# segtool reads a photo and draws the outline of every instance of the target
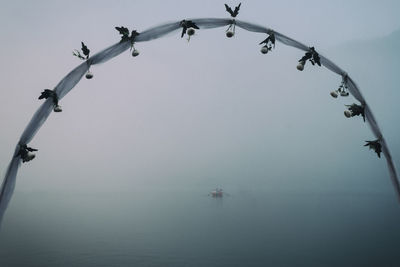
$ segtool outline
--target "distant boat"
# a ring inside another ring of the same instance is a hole
[[[220,189],[216,188],[216,189],[210,192],[210,195],[215,198],[222,198],[224,194],[222,189]]]

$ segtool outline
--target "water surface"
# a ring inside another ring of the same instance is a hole
[[[235,191],[223,199],[214,199],[208,196],[204,188],[193,189],[177,188],[152,189],[146,188],[124,193],[69,194],[16,192],[6,216],[0,236],[0,266],[164,266],[398,266],[398,248],[400,244],[400,211],[392,194],[307,193],[271,192],[261,190]]]

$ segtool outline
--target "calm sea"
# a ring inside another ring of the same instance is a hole
[[[16,192],[5,218],[0,234],[0,267],[27,266],[63,266],[67,267],[114,266],[331,266],[400,266],[400,209],[393,194],[308,193],[298,193],[236,190],[222,199],[214,199],[208,196],[205,189],[146,189],[128,193],[62,194]]]

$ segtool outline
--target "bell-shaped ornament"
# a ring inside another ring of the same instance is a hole
[[[62,109],[60,105],[56,105],[53,110],[55,111],[53,112],[62,112]]]
[[[195,30],[193,28],[189,28],[187,32],[188,36],[191,36],[195,34]]]
[[[332,90],[331,95],[333,98],[337,98],[338,96],[337,91],[333,91]]]
[[[137,49],[133,49],[132,54],[133,57],[135,57],[139,55],[139,51]]]
[[[261,53],[263,54],[267,54],[269,50],[267,46],[263,46],[261,49]]]
[[[26,156],[26,157],[23,158],[23,162],[27,162],[33,160],[35,158],[35,154],[34,154],[30,152],[28,152]]]
[[[230,38],[234,36],[234,32],[230,30],[229,29],[226,33],[226,35],[229,39]]]
[[[349,110],[345,110],[344,113],[344,115],[348,118],[352,117],[352,112]]]
[[[338,95],[337,91],[334,91],[330,92],[330,94],[333,98],[337,98],[338,96]]]
[[[86,79],[92,79],[93,77],[93,75],[89,70],[86,75],[85,74]]]
[[[297,66],[297,68],[299,71],[303,71],[304,69],[304,64],[306,64],[302,61],[301,60]]]

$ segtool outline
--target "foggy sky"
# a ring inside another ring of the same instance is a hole
[[[352,101],[332,100],[328,93],[340,84],[340,77],[325,69],[308,66],[304,72],[297,72],[295,65],[303,53],[278,43],[272,54],[261,55],[258,44],[265,36],[238,29],[235,38],[226,39],[224,28],[198,31],[189,43],[177,32],[161,39],[136,45],[142,54],[134,59],[127,52],[105,64],[91,68],[95,76],[91,81],[84,79],[60,102],[64,112],[57,114],[53,113],[29,145],[40,149],[35,160],[22,166],[18,175],[16,191],[77,191],[129,190],[134,187],[160,185],[164,186],[232,184],[238,187],[255,186],[292,190],[336,188],[342,190],[359,186],[360,179],[349,176],[350,172],[369,177],[360,190],[392,190],[384,161],[362,147],[363,141],[373,137],[367,126],[357,118],[346,120],[343,115],[344,105]],[[19,136],[40,104],[37,98],[43,89],[52,88],[80,61],[72,55],[72,50],[79,48],[83,40],[94,53],[118,41],[120,37],[113,27],[122,25],[140,31],[161,23],[193,17],[227,17],[222,1],[148,1],[144,2],[120,1],[80,1],[79,5],[64,1],[49,1],[33,2],[15,1],[2,3],[0,14],[1,48],[0,78],[3,83],[0,90],[0,118],[2,125],[0,144],[0,170],[4,174]],[[328,53],[332,47],[352,40],[377,38],[389,34],[400,27],[397,11],[400,7],[398,1],[290,1],[270,2],[251,1],[242,3],[239,19],[270,27],[312,46],[334,61]],[[379,123],[384,118],[379,103],[371,103]],[[368,97],[368,84],[356,79],[368,101],[375,101]],[[393,137],[393,133],[382,127],[383,133]],[[398,164],[398,152],[393,150],[393,156]],[[389,146],[394,141],[388,137]]]

